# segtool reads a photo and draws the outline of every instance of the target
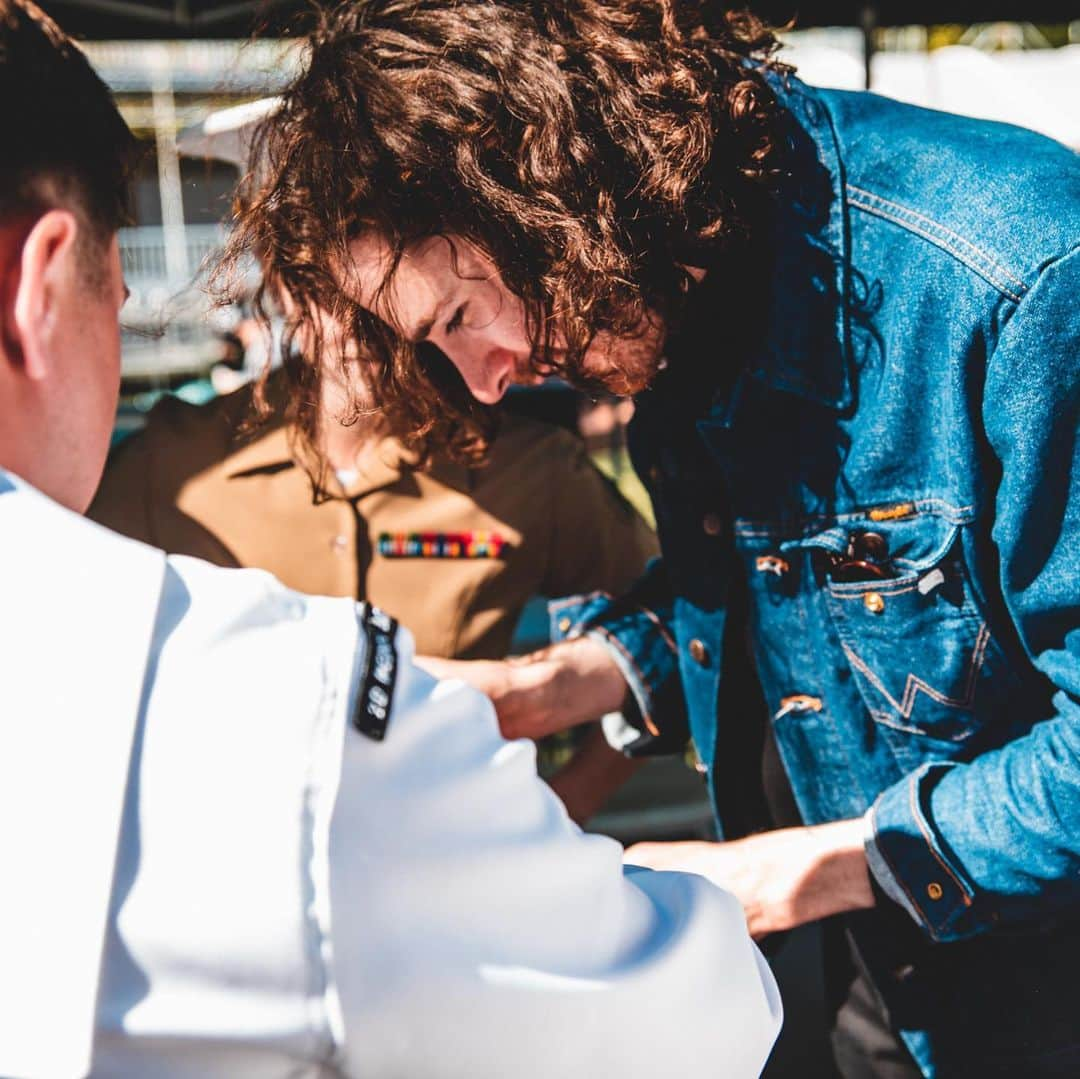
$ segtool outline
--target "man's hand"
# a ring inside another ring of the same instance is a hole
[[[556,644],[532,654],[500,661],[460,661],[418,656],[415,662],[437,677],[463,680],[487,695],[494,703],[503,735],[509,739],[522,737],[537,738],[589,721],[621,707],[627,690],[625,680],[607,650],[595,640],[584,637]]]
[[[756,939],[843,912],[875,906],[863,844],[865,826],[861,818],[810,827],[782,829],[724,843],[701,842],[641,843],[626,850],[625,862],[655,869],[675,870],[698,873],[734,894],[742,903],[751,935]]]

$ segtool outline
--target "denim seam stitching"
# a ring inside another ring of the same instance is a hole
[[[917,211],[854,185],[848,184],[846,189],[872,201],[891,208],[901,214],[905,214],[940,232],[972,252],[993,270],[998,272],[1005,282],[1016,286],[1022,293],[1027,291],[1027,284],[991,255],[957,232]],[[851,200],[860,208],[867,209],[867,205]],[[958,252],[954,253],[963,261],[963,257]]]
[[[941,515],[958,524],[970,523],[974,504],[957,507],[942,499],[932,498],[915,501],[916,511],[942,511]],[[781,523],[741,519],[736,519],[733,526],[735,534],[746,537],[770,538],[776,533]],[[861,520],[867,516],[867,510],[839,514],[813,514],[798,518],[804,527],[830,521],[839,524],[852,520]]]
[[[970,666],[964,689],[964,696],[958,699],[949,697],[934,688],[912,672],[908,672],[902,702],[898,702],[888,691],[880,680],[856,652],[842,641],[842,648],[849,659],[905,718],[910,719],[918,692],[922,692],[940,704],[966,711],[972,711],[975,680],[982,665],[989,634],[984,622],[980,627],[970,662]],[[949,739],[949,741],[961,741],[964,739]]]
[[[875,807],[873,818],[873,830],[876,849],[888,866],[892,874],[894,880],[908,898],[912,906],[920,915],[934,938],[938,940],[938,933],[935,925],[904,880],[893,860],[889,855],[885,846],[882,842],[877,822],[877,812]],[[914,784],[914,776],[909,780],[909,784]]]
[[[641,670],[632,654],[613,633],[602,625],[596,625],[589,628],[589,633],[599,633],[621,654],[632,669],[646,692],[650,704],[654,696],[653,687]],[[642,719],[650,733],[655,737],[661,737],[661,733],[654,720],[650,708],[641,707],[642,701],[638,701],[642,715]]]
[[[948,242],[947,238],[922,228],[916,223],[897,216],[879,207],[861,202],[854,198],[849,198],[849,204],[865,212],[889,221],[918,235],[951,255],[963,265],[982,278],[1000,293],[1018,304],[1022,301],[1022,297],[1011,290],[994,276],[990,270],[966,257]]]
[[[916,782],[919,777],[913,775],[910,787],[910,802],[912,814],[928,848],[934,859],[959,889],[964,906],[970,907],[972,902],[967,890],[956,875],[936,849],[926,823],[923,818],[917,804]]]
[[[658,615],[650,609],[638,603],[637,607],[656,627],[658,632],[673,655],[678,658],[678,648],[676,643]]]
[[[596,590],[584,595],[567,597],[549,600],[548,605],[549,615],[568,607],[576,605],[585,606],[600,598],[611,600],[613,595],[603,590]]]

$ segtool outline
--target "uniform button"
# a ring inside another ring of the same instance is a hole
[[[927,887],[927,894],[931,900],[937,901],[941,899],[943,895],[943,888],[938,882],[930,882]]]
[[[333,550],[338,553],[344,552],[348,546],[348,538],[344,535],[335,535],[330,541],[330,545]]]
[[[874,614],[880,614],[885,609],[885,603],[881,594],[877,592],[867,592],[864,597],[864,605],[868,611]]]
[[[719,514],[711,512],[703,516],[702,527],[705,533],[712,537],[719,536],[723,530],[723,521]]]
[[[573,624],[571,618],[567,616],[563,616],[558,620],[557,625],[559,632],[564,634],[569,632]]]
[[[705,644],[699,639],[695,638],[690,641],[688,648],[691,658],[701,666],[707,666],[709,662],[709,653]]]

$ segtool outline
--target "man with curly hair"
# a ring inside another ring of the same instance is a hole
[[[222,569],[123,538],[81,517],[98,481],[113,424],[120,370],[119,310],[125,295],[117,237],[135,145],[106,88],[77,47],[30,2],[0,1],[0,489],[0,1076],[179,1079],[282,1075],[495,1079],[614,1075],[650,1079],[669,1067],[700,1077],[721,1056],[739,1079],[759,1075],[780,1023],[772,975],[746,933],[738,902],[697,876],[624,869],[617,843],[578,830],[536,773],[532,744],[502,740],[489,701],[462,683],[440,685],[413,662],[410,638],[384,613],[348,599],[300,595],[260,571]],[[662,1020],[645,1047],[620,1037],[627,1016],[647,1013]],[[689,1011],[699,1017],[690,1031],[672,1019]]]
[[[1076,433],[1080,391],[1080,160],[1061,146],[1022,130],[919,110],[867,94],[811,90],[771,58],[777,42],[758,19],[698,0],[369,0],[325,11],[310,39],[310,60],[259,137],[266,168],[250,178],[233,251],[264,250],[301,310],[333,313],[293,327],[314,341],[341,333],[357,341],[386,402],[423,440],[452,438],[460,453],[483,451],[485,410],[513,383],[557,372],[582,385],[638,394],[631,449],[655,505],[665,557],[623,598],[588,597],[562,608],[565,641],[526,659],[463,669],[494,698],[505,734],[540,735],[623,705],[630,725],[610,734],[632,754],[679,750],[692,734],[727,842],[636,847],[632,861],[693,869],[736,890],[756,936],[831,916],[828,972],[836,993],[834,1047],[845,1076],[1065,1076],[1080,1072],[1080,1025],[1072,982],[1080,957],[1080,596],[1080,468]],[[742,767],[733,747],[757,740],[774,821],[795,826],[737,839],[757,821],[734,791]],[[458,381],[429,379],[423,356],[434,345],[453,363]],[[783,819],[785,773],[798,810]],[[320,377],[317,347],[300,382]]]

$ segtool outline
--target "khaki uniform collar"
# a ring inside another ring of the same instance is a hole
[[[224,471],[230,480],[257,473],[300,467],[311,476],[319,475],[320,462],[308,446],[296,436],[290,425],[278,422],[269,429],[257,433],[228,456]],[[407,449],[397,437],[387,436],[380,440],[365,458],[355,477],[347,486],[343,486],[334,470],[327,468],[323,481],[326,493],[332,497],[353,500],[398,483],[405,473],[417,470],[419,455],[414,451]],[[468,492],[472,486],[472,474],[467,466],[451,459],[446,455],[436,455],[423,471],[434,479],[463,492]]]

